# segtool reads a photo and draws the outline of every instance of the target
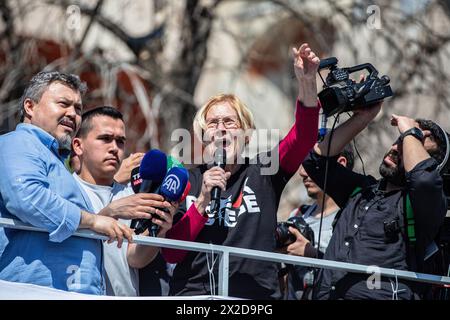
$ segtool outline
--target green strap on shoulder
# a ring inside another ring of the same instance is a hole
[[[352,193],[351,193],[350,197],[352,197],[359,193],[362,189],[361,187],[357,187],[357,189],[356,187]]]
[[[409,240],[411,244],[415,244],[416,240],[415,231],[415,221],[411,203],[409,195],[407,193],[406,198],[405,205],[407,228],[407,233]]]

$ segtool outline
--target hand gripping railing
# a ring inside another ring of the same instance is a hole
[[[133,236],[133,241],[138,244],[209,253],[213,252],[220,255],[219,273],[218,294],[222,296],[228,296],[229,289],[228,285],[229,257],[234,256],[259,260],[291,264],[312,267],[332,269],[364,274],[374,274],[374,266],[368,266],[364,265],[295,256],[284,254],[225,246],[161,238],[138,236]],[[393,277],[412,281],[444,285],[450,285],[450,277],[446,276],[441,276],[387,268],[376,268],[376,272],[381,276]],[[48,232],[43,229],[26,224],[17,220],[0,217],[0,227],[12,228],[22,230],[42,232]],[[79,230],[72,235],[74,236],[102,240],[108,240],[108,237],[88,230]]]

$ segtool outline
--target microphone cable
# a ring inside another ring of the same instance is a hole
[[[328,180],[328,176],[329,162],[330,158],[329,157],[331,146],[331,144],[336,125],[339,119],[340,114],[336,114],[332,127],[330,131],[330,135],[327,147],[326,158],[325,169],[323,189],[322,204],[321,212],[320,217],[319,227],[318,244],[316,258],[319,258],[318,255],[320,248],[320,244],[322,229],[325,201],[327,193],[326,194]],[[352,140],[356,152],[361,162],[362,166],[363,174],[365,174],[364,162],[357,148],[356,144],[356,140],[354,137]],[[318,268],[314,268],[313,271],[314,276],[313,295],[314,296],[316,292],[317,288],[317,272]]]
[[[319,259],[320,244],[322,229],[324,209],[325,203],[327,184],[328,180],[329,156],[331,145],[332,140],[335,129],[337,123],[339,118],[339,113],[335,117],[330,133],[327,149],[326,155],[325,171],[322,201],[322,205],[320,217],[319,227],[318,242],[317,249],[316,258]],[[313,269],[313,285],[312,296],[314,297],[316,293],[317,287],[317,280],[318,282],[317,272],[318,268],[317,267]]]
[[[361,155],[357,147],[356,142],[356,137],[352,138],[353,146],[357,155],[361,162],[363,174],[366,175],[365,169],[365,165]],[[350,117],[351,117],[351,115],[348,111],[346,114]]]
[[[361,162],[363,174],[366,175],[364,162],[361,155],[360,154],[358,148],[357,150],[356,142],[356,138],[354,138],[353,141],[353,146],[357,155]]]

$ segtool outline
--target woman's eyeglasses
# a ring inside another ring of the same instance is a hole
[[[206,121],[206,125],[208,129],[214,129],[218,128],[219,124],[222,123],[226,129],[235,129],[240,127],[239,123],[237,119],[232,117],[226,117],[222,118],[217,118],[207,119]]]

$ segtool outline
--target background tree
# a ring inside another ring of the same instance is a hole
[[[129,151],[157,148],[169,151],[174,142],[170,142],[170,135],[176,127],[190,129],[196,108],[210,96],[220,92],[235,92],[246,101],[255,113],[258,128],[281,128],[284,134],[291,124],[296,91],[292,63],[287,55],[291,47],[307,40],[322,57],[337,56],[341,67],[370,62],[381,72],[389,76],[395,95],[386,101],[383,112],[356,141],[368,173],[377,175],[380,157],[398,133],[387,122],[391,113],[437,119],[450,132],[450,68],[448,63],[450,55],[450,0],[377,0],[334,1],[330,0],[271,0],[261,1],[239,0],[230,1],[212,0],[85,0],[73,1],[39,0],[0,0],[0,132],[12,131],[17,123],[18,100],[30,76],[43,69],[60,69],[80,74],[91,89],[85,99],[86,108],[101,104],[116,105],[124,114],[128,129]],[[280,212],[299,203],[299,189],[290,187],[299,181],[294,179],[286,191]],[[149,21],[137,34],[135,26]],[[134,16],[126,16],[132,10]]]

